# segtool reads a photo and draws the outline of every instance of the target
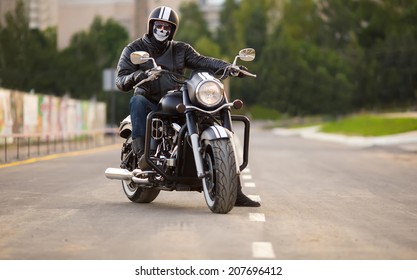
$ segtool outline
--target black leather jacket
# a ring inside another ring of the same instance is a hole
[[[186,43],[178,41],[168,41],[164,43],[160,43],[152,37],[148,37],[148,35],[144,35],[144,37],[137,39],[126,46],[123,51],[119,60],[117,67],[116,85],[122,91],[130,91],[138,82],[147,77],[145,71],[152,68],[153,65],[151,61],[138,65],[133,64],[130,60],[130,54],[135,51],[145,51],[150,54],[162,68],[183,75],[186,68],[193,69],[203,69],[215,72],[226,67],[230,64],[221,60],[200,55],[193,47]],[[134,94],[142,94],[150,100],[156,102],[169,90],[175,89],[178,85],[167,76],[163,75],[159,79],[154,81],[145,83],[140,88],[136,88]]]

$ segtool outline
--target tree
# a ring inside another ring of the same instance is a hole
[[[212,37],[207,24],[196,2],[186,2],[181,4],[180,9],[180,18],[179,27],[175,36],[175,40],[183,41],[193,45],[201,38],[205,37],[209,39]]]
[[[274,15],[269,13],[274,10],[275,2],[270,0],[251,1],[247,0],[243,0],[238,3],[237,1],[226,1],[221,16],[222,21],[219,29],[217,38],[222,40],[221,44],[223,49],[227,48],[226,51],[227,55],[230,60],[234,58],[239,50],[243,48],[250,47],[255,49],[257,53],[256,60],[247,64],[239,61],[239,63],[247,66],[253,73],[259,73],[262,67],[268,67],[259,63],[264,48],[266,44],[270,29],[268,23],[276,21],[271,19]],[[259,75],[257,79],[249,78],[240,80],[236,79],[231,80],[231,96],[235,98],[241,98],[249,105],[256,103],[259,96],[260,86],[263,82],[263,77]]]
[[[237,33],[239,21],[236,18],[236,13],[239,7],[236,0],[226,0],[220,13],[220,22],[219,27],[217,31],[216,41],[217,41],[224,56],[232,60],[235,55],[236,48],[245,44],[241,42],[242,38],[238,38],[238,33]]]
[[[57,56],[57,52],[55,46],[55,30],[51,29],[44,33],[38,30],[30,29],[28,20],[26,16],[25,7],[23,1],[18,1],[15,10],[6,14],[5,19],[5,26],[0,26],[0,86],[28,91],[33,89],[47,93],[53,92],[57,85],[53,79],[46,79],[42,76],[50,77],[48,76],[56,77],[56,72],[53,66]]]
[[[343,1],[339,0],[331,1],[319,0],[320,13],[325,20],[322,35],[327,46],[338,50],[341,54],[345,55],[354,70],[351,80],[356,86],[353,103],[357,109],[365,108],[376,109],[383,107],[408,106],[415,104],[417,83],[414,78],[417,74],[417,67],[415,61],[417,57],[416,43],[417,35],[417,3],[411,0],[401,1],[392,0],[374,1],[369,0],[355,1]]]
[[[101,94],[102,80],[102,73],[103,69],[112,67],[114,68],[122,49],[127,42],[128,35],[126,30],[112,19],[104,21],[99,17],[96,17],[92,23],[88,31],[83,31],[75,34],[71,39],[69,47],[63,51],[61,55],[62,67],[66,69],[62,82],[68,92],[73,96],[79,98],[91,98],[91,96]]]
[[[261,64],[270,66],[264,66],[258,75],[263,76],[262,89],[259,101],[264,103],[263,105],[277,109],[282,112],[292,115],[325,114],[336,115],[350,110],[353,87],[350,80],[351,69],[344,56],[338,52],[318,43],[320,35],[320,20],[318,16],[315,3],[311,0],[299,0],[286,3],[283,19],[269,39],[261,59]]]

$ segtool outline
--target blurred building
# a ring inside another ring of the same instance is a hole
[[[51,26],[56,26],[57,22],[57,8],[58,0],[22,0],[25,2],[29,19],[30,28],[45,29]],[[14,11],[18,0],[0,0],[0,21],[3,25],[5,14],[10,11]]]
[[[146,32],[147,24],[147,18],[150,12],[155,8],[162,5],[168,6],[179,12],[180,5],[184,2],[196,1],[199,5],[208,23],[211,30],[216,30],[219,20],[219,14],[224,0],[23,0],[26,4],[30,21],[30,27],[33,28],[43,29],[57,25],[57,43],[59,49],[63,49],[69,45],[71,37],[76,33],[88,29],[95,17],[99,16],[104,20],[112,18],[125,27],[128,32],[131,39],[137,38]],[[0,0],[0,19],[3,20],[5,13],[14,9],[18,0]]]
[[[220,13],[222,8],[225,1],[226,0],[198,0],[199,7],[203,14],[208,24],[209,30],[214,31],[218,29],[219,23]]]

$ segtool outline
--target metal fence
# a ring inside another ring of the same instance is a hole
[[[121,138],[118,135],[116,129],[101,129],[103,130],[98,130],[82,132],[50,133],[47,134],[43,133],[19,134],[0,135],[0,164],[14,162],[47,155],[72,151],[89,149],[106,145],[114,144],[119,142]]]

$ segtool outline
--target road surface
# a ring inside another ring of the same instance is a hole
[[[32,163],[0,168],[0,259],[81,259],[181,259],[221,259],[355,259],[417,259],[417,155],[394,150],[350,147],[341,144],[274,135],[271,131],[255,127],[251,131],[251,150],[249,168],[242,176],[244,192],[262,203],[261,208],[235,208],[227,215],[212,214],[207,207],[202,194],[195,192],[162,192],[152,204],[134,204],[126,198],[119,182],[104,178],[104,170],[108,167],[119,167],[119,146],[114,145],[99,149],[62,155]]]

